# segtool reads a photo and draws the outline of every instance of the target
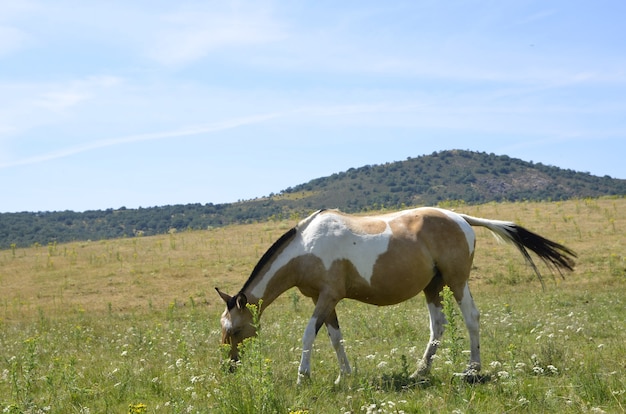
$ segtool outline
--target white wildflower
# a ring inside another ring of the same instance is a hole
[[[373,414],[377,412],[377,405],[374,403],[373,403],[369,405],[364,405],[361,407],[361,411],[365,411],[366,413],[367,414]]]
[[[490,362],[490,367],[493,369],[500,368],[502,366],[501,362],[497,361],[494,361]]]
[[[381,361],[378,365],[377,363],[377,368],[380,369],[381,369],[387,366],[389,364],[385,361]]]
[[[505,379],[509,378],[510,374],[506,371],[499,371],[497,374],[499,378],[504,379]]]

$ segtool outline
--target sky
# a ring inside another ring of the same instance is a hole
[[[191,203],[226,203],[266,196],[314,179],[361,166],[387,163],[449,149],[487,152],[603,176],[626,179],[626,3],[620,0],[436,1],[297,1],[134,1],[0,0],[0,212],[76,211],[147,207]]]

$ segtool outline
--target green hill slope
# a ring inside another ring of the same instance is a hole
[[[314,204],[323,204],[329,207],[337,205],[350,210],[360,210],[376,204],[395,207],[401,205],[433,205],[444,200],[462,200],[468,203],[509,200],[559,200],[580,197],[626,194],[626,180],[618,180],[607,177],[597,177],[592,175],[524,161],[504,156],[466,151],[453,150],[382,165],[364,167],[318,179],[284,191],[288,193],[313,192],[307,199],[315,200]]]
[[[196,229],[297,215],[303,216],[318,208],[338,208],[347,212],[386,208],[392,209],[416,205],[435,205],[447,200],[461,200],[469,205],[492,201],[553,200],[626,194],[626,180],[593,176],[588,173],[572,171],[493,154],[456,150],[451,150],[380,165],[369,165],[313,180],[266,197],[229,204],[192,204],[133,209],[76,212],[0,213],[0,248],[7,249],[12,245],[22,246],[79,240],[91,240],[159,234],[174,230]]]

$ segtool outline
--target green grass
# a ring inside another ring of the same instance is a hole
[[[323,328],[314,345],[311,381],[298,388],[296,383],[302,333],[312,311],[312,303],[290,290],[264,312],[259,338],[245,343],[245,356],[233,374],[225,360],[225,351],[220,345],[219,318],[223,304],[212,288],[217,285],[233,293],[245,280],[258,256],[293,223],[271,222],[160,237],[38,247],[0,251],[0,351],[0,411],[10,413],[234,413],[312,413],[545,412],[549,413],[624,412],[626,405],[626,300],[626,271],[623,242],[626,225],[626,202],[621,198],[550,203],[512,203],[464,206],[462,211],[491,218],[512,219],[573,248],[580,254],[576,272],[563,280],[546,278],[545,292],[513,248],[497,245],[491,236],[480,231],[471,287],[481,314],[481,341],[483,370],[492,379],[484,384],[468,384],[453,374],[464,370],[469,346],[463,323],[456,312],[457,334],[446,332],[428,380],[416,382],[408,378],[428,342],[428,315],[422,294],[398,306],[378,308],[347,300],[339,304],[338,313],[354,373],[336,386],[337,361]]]

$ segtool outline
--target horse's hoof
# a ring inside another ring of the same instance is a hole
[[[412,380],[416,380],[418,381],[426,379],[429,375],[429,369],[418,369],[408,377]]]
[[[311,373],[298,373],[297,385],[300,386],[304,383],[306,382],[310,382],[311,379],[310,374]]]
[[[413,373],[408,377],[408,378],[413,381],[420,381],[426,379],[426,375],[424,375],[421,373],[417,371]]]
[[[469,384],[482,384],[490,381],[491,377],[489,374],[482,374],[478,371],[474,369],[469,369],[462,373],[455,373],[454,376],[463,380]]]
[[[466,374],[465,379],[466,382],[470,384],[483,384],[488,382],[491,380],[491,376],[488,374],[483,374],[477,373],[475,374]]]

